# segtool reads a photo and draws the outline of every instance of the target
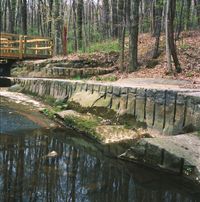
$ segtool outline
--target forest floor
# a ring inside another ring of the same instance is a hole
[[[161,37],[160,52],[160,56],[156,59],[152,59],[152,51],[154,47],[155,37],[153,37],[149,34],[140,34],[139,39],[139,67],[137,71],[132,73],[122,73],[119,71],[117,71],[108,75],[100,76],[103,80],[110,77],[116,77],[116,79],[135,78],[163,78],[172,79],[187,80],[192,81],[200,84],[200,31],[191,31],[189,32],[183,32],[180,38],[177,42],[177,51],[180,62],[182,69],[182,73],[170,75],[167,72],[167,66],[165,50],[165,37],[163,36]],[[107,60],[104,58],[110,57],[115,60],[115,58],[118,55],[114,52],[109,54],[103,53],[94,53],[89,56],[91,58],[99,60]],[[126,46],[125,55],[125,64],[124,62],[125,70],[128,66],[129,57],[128,54],[128,40],[127,38],[125,48]],[[81,57],[88,57],[88,53],[79,55],[75,54],[68,57],[71,59]],[[114,65],[119,68],[119,60],[115,61]]]
[[[165,50],[165,38],[163,35],[161,38],[160,52],[160,56],[156,59],[152,59],[152,51],[154,47],[155,38],[148,34],[141,34],[139,37],[139,62],[140,66],[139,66],[138,70],[132,73],[121,73],[120,71],[116,71],[114,74],[102,76],[102,80],[110,76],[114,76],[118,79],[146,78],[160,78],[180,80],[186,80],[191,81],[195,84],[200,84],[200,31],[194,31],[182,33],[180,40],[176,42],[177,46],[177,51],[179,60],[182,68],[182,72],[178,74],[174,73],[173,75],[169,75],[167,70],[167,66]],[[126,50],[125,57],[125,66],[127,69],[129,59],[128,54],[128,50]],[[119,60],[114,64],[119,67]],[[128,41],[126,41],[126,46],[128,46]]]
[[[90,53],[81,53],[71,54],[66,57],[61,56],[57,56],[46,60],[47,63],[58,61],[63,61],[86,60],[97,61],[97,63],[102,65],[102,63],[104,67],[115,67],[116,71],[109,74],[90,77],[89,80],[104,81],[120,81],[122,82],[134,80],[136,78],[148,78],[174,80],[180,80],[189,81],[190,88],[199,88],[200,84],[200,31],[191,31],[187,32],[183,32],[180,37],[179,41],[176,41],[178,57],[182,68],[182,72],[178,74],[177,73],[169,74],[167,70],[167,66],[165,48],[165,36],[163,35],[161,36],[160,49],[160,56],[156,59],[152,59],[152,54],[154,47],[155,41],[155,37],[153,37],[149,34],[140,34],[139,39],[139,48],[138,54],[139,62],[139,66],[137,71],[131,73],[127,73],[126,70],[128,68],[129,62],[128,44],[129,44],[128,38],[126,38],[125,45],[125,58],[124,67],[125,71],[121,72],[120,69],[119,53],[119,49],[115,49],[112,51],[107,47],[117,43],[117,41],[105,42],[105,45],[103,45],[103,41],[100,48],[96,52]],[[34,63],[45,62],[44,61],[35,61]]]

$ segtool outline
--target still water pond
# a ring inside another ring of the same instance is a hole
[[[25,202],[34,201],[43,202],[47,201],[52,202],[60,202],[64,201],[71,202],[160,202],[195,202],[200,201],[200,195],[199,190],[188,182],[180,178],[174,176],[168,175],[130,163],[121,161],[110,157],[108,149],[82,137],[71,129],[45,129],[41,127],[25,117],[17,113],[15,110],[0,106],[0,201],[10,202],[21,201]]]

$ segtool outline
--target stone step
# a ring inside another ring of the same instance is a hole
[[[45,73],[47,77],[59,77],[72,78],[78,76],[83,77],[87,77],[91,76],[100,75],[111,73],[115,71],[116,69],[115,67],[105,68],[71,68],[57,67],[54,67],[50,68],[45,68]]]
[[[52,64],[50,65],[58,67],[73,68],[84,68],[91,67],[89,68],[98,67],[100,65],[97,61],[93,60],[89,61],[91,60],[72,60],[74,61],[69,61],[64,63],[60,62]]]
[[[138,161],[148,165],[169,171],[174,172],[196,181],[198,183],[200,183],[200,136],[198,132],[194,133],[174,136],[167,136],[152,138],[145,138],[138,141],[136,145],[127,150],[121,157],[127,159],[131,159],[134,161]]]

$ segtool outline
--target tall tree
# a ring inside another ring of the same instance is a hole
[[[103,33],[105,38],[108,38],[110,34],[110,28],[109,23],[110,19],[109,12],[110,14],[109,1],[107,0],[103,0]]]
[[[76,7],[76,2],[77,1],[73,0],[72,4],[73,12],[73,27],[74,41],[74,50],[76,53],[78,49],[77,34],[77,29],[76,22],[77,18]]]
[[[140,0],[131,0],[130,3],[131,4],[130,7],[131,9],[129,23],[130,28],[129,50],[130,56],[129,67],[128,71],[131,72],[136,70],[138,66],[138,37],[139,19],[139,6]]]
[[[21,11],[22,25],[22,34],[26,35],[27,33],[27,0],[22,0],[21,5]]]
[[[52,34],[52,19],[53,5],[53,0],[48,0],[48,4],[49,8],[48,13],[48,26],[47,30],[49,30],[47,32],[50,37]]]
[[[186,19],[185,28],[187,30],[189,30],[190,25],[190,21],[191,9],[191,0],[186,0],[186,13],[185,11],[186,15]]]
[[[197,21],[199,29],[200,27],[200,0],[194,0],[194,4],[196,9]]]
[[[177,32],[176,39],[179,39],[181,32],[183,29],[183,24],[184,20],[183,17],[184,3],[186,1],[181,1],[180,3],[182,4],[178,6],[180,6],[180,11],[177,22]]]
[[[176,0],[167,0],[166,9],[166,45],[166,49],[167,59],[168,69],[170,73],[172,70],[171,56],[172,56],[174,63],[176,72],[178,73],[181,72],[181,69],[179,61],[177,55],[175,42],[174,37],[174,21],[176,6]]]
[[[54,30],[55,34],[54,32],[55,40],[54,39],[55,47],[55,54],[60,54],[62,52],[61,41],[62,36],[61,33],[61,23],[60,8],[60,0],[55,0],[54,3]]]
[[[156,38],[154,50],[153,54],[153,58],[157,58],[159,55],[159,46],[160,42],[161,26],[162,19],[163,7],[163,0],[155,0],[155,38]]]
[[[78,37],[78,48],[81,49],[82,49],[83,45],[83,11],[84,9],[83,0],[78,0],[77,11],[77,21]]]
[[[117,38],[118,36],[118,13],[117,4],[117,0],[111,0],[112,15],[112,36],[113,38]]]
[[[125,40],[126,24],[126,14],[127,0],[119,0],[118,5],[118,15],[119,31],[119,39],[120,55],[120,68],[123,72],[124,66],[124,52]]]

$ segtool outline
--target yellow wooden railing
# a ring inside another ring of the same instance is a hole
[[[20,35],[5,33],[0,33],[0,58],[3,59],[43,59],[47,58],[52,57],[53,53],[53,40],[50,38],[42,37],[38,36]]]

